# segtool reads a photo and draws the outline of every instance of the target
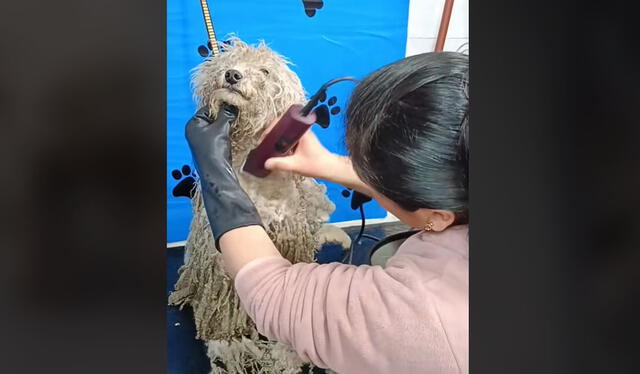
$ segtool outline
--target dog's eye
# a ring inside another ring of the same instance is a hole
[[[269,71],[266,69],[263,68],[259,70],[266,75],[269,75]]]

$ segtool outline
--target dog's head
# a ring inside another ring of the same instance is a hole
[[[263,131],[273,120],[284,113],[291,105],[304,103],[305,94],[299,79],[288,67],[289,61],[269,48],[262,42],[257,46],[250,46],[233,37],[230,44],[224,44],[222,53],[215,57],[209,57],[195,69],[192,82],[199,107],[208,106],[210,114],[214,117],[223,102],[236,106],[239,110],[238,117],[232,126],[231,133],[232,153],[235,161],[243,161],[247,153],[256,146]]]

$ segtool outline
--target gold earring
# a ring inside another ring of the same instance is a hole
[[[434,226],[433,222],[429,222],[425,225],[424,230],[427,231],[431,231],[433,230],[433,226]]]

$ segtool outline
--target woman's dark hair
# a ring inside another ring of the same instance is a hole
[[[450,52],[435,52],[411,56],[379,69],[368,76],[355,88],[346,113],[347,129],[346,141],[356,173],[369,185],[405,209],[412,211],[422,208],[450,210],[456,214],[456,223],[468,223],[468,170],[469,148],[468,141],[469,111],[469,95],[468,56],[460,53]]]

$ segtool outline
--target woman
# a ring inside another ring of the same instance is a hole
[[[351,157],[342,157],[329,153],[310,131],[301,139],[293,155],[267,160],[266,168],[273,170],[285,170],[338,183],[371,196],[404,223],[423,230],[405,241],[384,268],[341,264],[291,264],[281,256],[263,229],[255,208],[239,185],[230,166],[229,127],[236,115],[233,108],[225,107],[214,121],[209,121],[203,113],[197,113],[187,125],[186,133],[201,180],[204,201],[214,237],[245,308],[263,335],[291,346],[303,357],[321,367],[329,368],[341,374],[358,373],[468,373],[468,56],[456,53],[442,52],[412,56],[382,68],[370,75],[355,88],[347,110],[346,141]]]

